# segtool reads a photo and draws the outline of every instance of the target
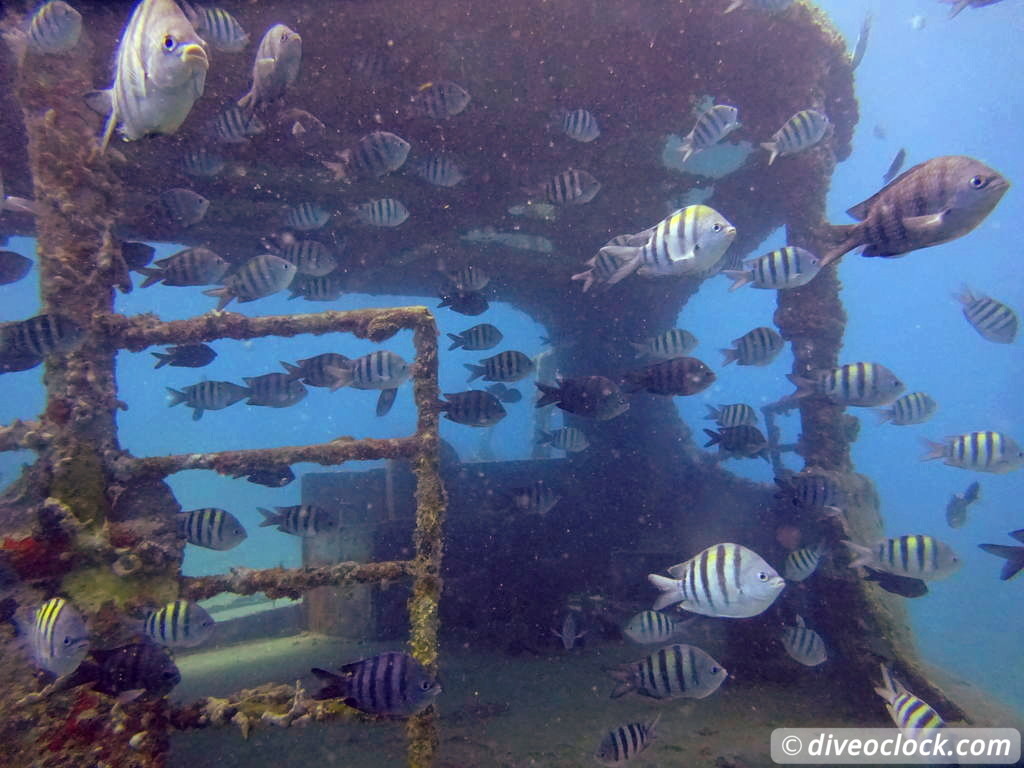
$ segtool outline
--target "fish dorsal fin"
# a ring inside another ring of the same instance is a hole
[[[804,620],[802,616],[798,614],[796,617],[796,626],[800,628],[804,628],[806,626]]]
[[[872,203],[877,195],[876,195],[848,209],[846,213],[853,218],[859,221],[862,221],[866,219]]]
[[[667,570],[670,576],[676,579],[681,579],[685,574],[688,567],[689,561],[688,561],[669,567]]]
[[[1024,543],[1024,529],[1019,529],[1008,534],[1015,539]]]

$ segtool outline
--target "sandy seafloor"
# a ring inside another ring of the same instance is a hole
[[[618,642],[573,649],[545,648],[540,655],[479,652],[466,645],[442,645],[441,748],[437,768],[517,768],[524,766],[562,767],[598,765],[592,756],[606,729],[662,714],[655,743],[628,765],[643,768],[667,766],[755,767],[773,765],[768,752],[771,729],[783,726],[883,726],[884,711],[854,711],[825,669],[806,669],[794,663],[792,682],[783,685],[760,682],[755,685],[730,677],[717,692],[702,700],[659,701],[633,694],[611,701],[612,682],[605,668],[640,658],[653,648]],[[291,728],[257,727],[245,741],[237,727],[211,728],[173,736],[170,768],[305,766],[393,767],[406,765],[404,723],[382,722],[336,722]],[[183,679],[173,697],[184,702],[206,695],[219,696],[267,682],[293,682],[302,676],[307,687],[310,666],[330,666],[401,645],[361,644],[311,634],[224,647],[179,658]]]

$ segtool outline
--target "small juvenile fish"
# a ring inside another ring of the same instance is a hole
[[[703,429],[710,439],[703,447],[718,445],[720,456],[724,458],[763,458],[768,461],[768,443],[763,433],[755,426],[744,424],[739,426],[729,427],[722,427],[719,432]]]
[[[789,553],[784,561],[784,576],[787,581],[802,582],[811,576],[817,568],[823,556],[827,553],[828,549],[824,542],[819,542],[816,546],[800,548]]]
[[[552,124],[569,138],[582,143],[589,143],[599,137],[600,133],[598,122],[592,113],[585,109],[580,108],[572,110],[561,108],[554,111],[551,116]]]
[[[918,164],[902,174],[871,197],[847,210],[859,222],[853,225],[833,226],[830,238],[838,244],[821,258],[822,267],[828,266],[856,247],[866,246],[861,254],[866,257],[898,257],[912,251],[948,242],[968,234],[979,225],[996,206],[1009,187],[1009,182],[999,173],[981,162],[967,156],[943,156]]]
[[[408,156],[411,144],[392,132],[376,131],[363,136],[353,148],[343,151],[340,155],[341,163],[324,163],[334,173],[338,179],[352,175],[358,178],[370,179],[382,177],[402,167]]]
[[[197,33],[217,51],[228,53],[239,53],[249,44],[250,37],[235,17],[227,11],[218,7],[207,7],[196,4],[190,7],[187,3],[182,5]]]
[[[180,673],[168,652],[163,648],[150,642],[131,644],[108,650],[93,650],[74,672],[55,686],[59,691],[91,683],[91,690],[116,698],[122,704],[144,696],[151,699],[168,695],[180,681]]]
[[[514,511],[526,514],[546,515],[555,506],[562,497],[542,481],[538,481],[529,486],[515,488],[510,491],[510,506]]]
[[[372,200],[351,208],[360,221],[371,226],[380,227],[396,227],[405,222],[409,217],[409,211],[401,201],[393,198],[383,198]]]
[[[892,403],[891,407],[887,409],[876,409],[881,424],[887,422],[897,425],[910,425],[924,423],[932,417],[937,408],[937,404],[928,394],[921,392],[914,392],[900,397]]]
[[[646,610],[633,615],[623,630],[624,634],[633,641],[640,644],[661,644],[669,642],[676,637],[686,622],[678,621],[666,613],[650,610]]]
[[[893,676],[891,668],[885,663],[881,663],[882,685],[875,688],[875,692],[885,701],[887,710],[896,726],[903,731],[906,731],[912,740],[945,726],[944,721],[933,708],[921,699],[911,693],[898,681]]]
[[[743,425],[757,426],[758,416],[752,407],[743,403],[738,404],[722,405],[715,407],[708,405],[708,413],[705,419],[715,421],[719,427],[735,427]]]
[[[32,268],[33,262],[29,259],[13,251],[0,251],[0,285],[5,285],[14,283],[24,278]]]
[[[335,376],[330,373],[330,368],[342,368],[350,363],[350,359],[344,355],[336,353],[323,353],[312,357],[298,360],[297,364],[281,363],[291,377],[299,379],[308,386],[329,388],[334,384]]]
[[[219,298],[217,310],[221,310],[236,298],[241,303],[250,302],[271,295],[287,288],[297,273],[295,265],[284,259],[272,254],[262,254],[251,259],[225,280],[222,287],[206,290],[203,294]]]
[[[656,736],[655,729],[661,716],[660,712],[654,719],[648,722],[632,722],[618,727],[610,731],[604,736],[595,753],[595,758],[598,763],[607,766],[618,766],[624,764],[644,751],[653,741]]]
[[[243,377],[243,381],[250,390],[249,398],[246,404],[252,406],[262,406],[280,408],[292,406],[304,399],[308,393],[303,384],[286,373],[270,373],[255,377]]]
[[[56,352],[64,351],[78,341],[83,331],[69,319],[61,315],[52,313],[35,316],[26,320],[0,324],[0,358],[35,358],[40,359]]]
[[[572,453],[581,452],[591,446],[584,433],[579,429],[572,427],[566,427],[551,432],[539,431],[537,439],[537,445],[549,445],[557,449]]]
[[[283,487],[294,481],[295,476],[289,465],[282,466],[262,468],[234,475],[235,480],[244,476],[248,482],[274,488]]]
[[[238,106],[249,114],[281,98],[289,86],[293,84],[298,77],[302,54],[302,37],[284,24],[277,24],[268,29],[261,40],[255,59],[252,72],[252,85],[248,93],[238,100]]]
[[[449,351],[460,348],[472,351],[480,351],[492,348],[501,342],[503,335],[499,329],[491,324],[484,323],[475,325],[459,334],[447,334],[452,341]]]
[[[446,398],[439,410],[444,413],[446,418],[456,423],[477,427],[490,427],[502,420],[508,414],[497,397],[489,392],[478,390],[470,390],[465,392],[453,393],[446,393],[442,396]]]
[[[836,405],[857,406],[877,406],[889,404],[898,397],[906,386],[888,369],[881,364],[860,362],[843,365],[837,368],[823,371],[810,371],[807,377],[801,377],[794,374],[786,375],[798,388],[791,397],[797,399],[816,394],[827,398]]]
[[[275,507],[275,512],[262,508],[257,508],[264,518],[259,527],[267,527],[276,526],[279,531],[304,538],[314,537],[326,533],[331,533],[339,529],[341,525],[340,512],[336,509],[330,509],[313,505],[304,504],[291,506]]]
[[[716,145],[741,126],[738,120],[738,108],[727,105],[714,105],[701,114],[690,133],[682,140],[679,149],[682,155],[680,162],[684,164],[692,155]]]
[[[441,303],[437,307],[448,307],[457,313],[469,316],[478,316],[489,309],[489,303],[486,297],[479,293],[475,292],[461,293],[453,289],[440,294]]]
[[[800,247],[786,246],[763,255],[755,259],[744,262],[742,270],[724,270],[723,274],[734,282],[728,290],[733,291],[749,283],[755,288],[774,290],[783,290],[806,285],[817,275],[821,267],[820,261],[810,252]]]
[[[813,147],[823,139],[829,128],[830,124],[827,116],[813,109],[807,109],[796,113],[774,134],[771,141],[762,143],[762,147],[771,153],[767,164],[771,165],[777,157],[794,154]]]
[[[699,344],[697,339],[691,332],[678,328],[674,328],[659,335],[647,338],[642,342],[629,342],[636,351],[636,357],[641,358],[645,357],[660,360],[668,360],[674,358],[687,356]]]
[[[867,567],[868,573],[863,580],[873,582],[886,591],[910,599],[921,597],[929,593],[929,588],[924,580],[900,576],[877,570]]]
[[[465,174],[456,160],[449,155],[441,153],[434,153],[427,156],[415,164],[414,169],[417,176],[434,186],[449,188],[456,186],[466,178]]]
[[[867,48],[873,21],[873,17],[870,11],[865,13],[855,45],[854,51],[851,58],[851,70],[855,70],[859,65],[862,60]]]
[[[463,112],[471,101],[471,95],[460,85],[451,81],[426,82],[419,87],[410,99],[412,107],[411,114],[425,116],[438,120],[450,118]]]
[[[161,194],[160,199],[164,211],[169,220],[173,223],[183,227],[191,226],[202,221],[209,209],[210,201],[200,194],[186,188],[174,188],[165,191]]]
[[[216,358],[217,354],[209,345],[199,343],[173,346],[167,348],[163,353],[158,352],[150,353],[158,359],[154,369],[166,366],[196,368],[206,366]]]
[[[781,642],[788,655],[800,664],[811,667],[820,665],[827,660],[827,652],[823,640],[819,634],[806,626],[802,616],[796,615],[796,626],[785,626],[782,632]]]
[[[560,409],[579,416],[594,418],[598,420],[610,420],[629,409],[629,401],[616,383],[603,376],[586,376],[577,378],[563,379],[559,378],[556,386],[535,382],[535,385],[542,394],[535,404],[537,408],[555,403]]]
[[[591,202],[600,190],[601,185],[596,178],[586,171],[575,169],[569,169],[558,174],[542,186],[547,202],[556,205],[581,205]]]
[[[849,565],[852,568],[864,566],[900,576],[925,580],[945,579],[961,567],[962,562],[948,545],[928,535],[906,535],[881,541],[871,547],[865,547],[848,540],[843,540],[854,556]]]
[[[780,12],[788,8],[793,2],[793,0],[731,0],[730,4],[723,13],[729,13],[740,8],[747,8],[772,13]]]
[[[714,372],[698,359],[690,357],[676,357],[651,364],[639,369],[628,371],[624,374],[622,381],[623,392],[630,393],[642,390],[652,394],[675,396],[689,396],[699,393],[711,385],[716,379]]]
[[[705,651],[692,645],[676,644],[663,648],[640,660],[611,671],[612,677],[617,683],[611,694],[611,698],[618,698],[632,691],[642,695],[657,699],[686,698],[704,698],[715,692],[727,678],[727,671]]]
[[[396,717],[408,717],[426,708],[441,691],[441,685],[409,653],[387,652],[371,657],[362,659],[342,666],[339,675],[316,667],[311,670],[315,676],[325,682],[324,687],[313,694],[312,699],[319,700],[336,698],[343,700],[345,704],[366,713]]]
[[[248,114],[235,104],[231,104],[218,114],[211,123],[208,130],[211,135],[222,143],[233,144],[244,144],[252,137],[265,133],[266,128],[265,124],[257,118],[255,114]]]
[[[226,166],[226,162],[223,157],[213,152],[207,146],[198,146],[186,150],[181,156],[181,170],[188,175],[199,177],[214,177],[221,173]]]
[[[65,598],[55,597],[44,602],[36,609],[31,623],[27,628],[29,651],[35,663],[41,668],[59,678],[73,672],[86,656],[89,648],[88,634],[85,623],[77,610]]]
[[[785,581],[759,554],[743,546],[732,543],[721,543],[707,548],[688,560],[668,569],[671,579],[654,573],[648,575],[648,581],[661,592],[653,607],[656,611],[677,603],[684,610],[712,617],[745,618],[761,614],[774,602],[785,586]]]
[[[142,0],[135,8],[122,34],[117,51],[114,83],[110,89],[92,92],[86,96],[87,104],[95,111],[108,117],[101,140],[101,151],[105,150],[116,126],[126,141],[134,141],[152,134],[174,134],[185,120],[196,100],[203,94],[209,62],[205,44],[174,0]]]
[[[974,481],[967,488],[963,494],[954,493],[948,503],[946,509],[946,517],[948,525],[952,528],[959,528],[966,524],[968,508],[980,499],[980,483]]]
[[[192,648],[204,644],[213,633],[215,622],[208,612],[194,601],[179,599],[175,600],[152,612],[143,621],[143,629],[146,635],[162,646],[173,648]]]
[[[1017,313],[1004,303],[984,295],[974,295],[968,287],[964,286],[960,294],[956,294],[955,298],[963,305],[963,314],[974,329],[985,339],[997,343],[1011,344],[1016,338],[1019,328],[1019,321]]]
[[[285,215],[285,221],[288,226],[301,231],[309,231],[322,228],[329,220],[332,215],[315,203],[309,202],[303,202],[288,209]]]
[[[171,388],[167,388],[170,395],[168,404],[172,407],[184,402],[187,407],[193,409],[192,420],[200,420],[205,410],[219,410],[227,407],[249,396],[251,390],[227,381],[203,381],[197,384],[188,386],[179,391]]]
[[[979,546],[982,550],[1007,560],[1000,574],[1000,579],[1006,581],[1017,575],[1024,567],[1024,546],[1012,546],[992,544],[980,544]],[[1008,534],[1018,541],[1024,543],[1024,529],[1019,529]]]
[[[336,272],[324,276],[314,277],[298,273],[289,286],[289,299],[302,298],[308,301],[323,302],[331,302],[336,301],[344,294],[345,276]]]
[[[774,360],[785,346],[783,338],[772,328],[761,326],[732,341],[733,348],[724,348],[720,350],[723,355],[723,365],[728,365],[735,361],[742,366],[766,366]]]
[[[39,54],[59,54],[72,50],[79,40],[82,28],[82,18],[80,13],[63,0],[49,0],[34,13],[29,24],[27,36],[30,49]]]
[[[498,398],[502,403],[514,403],[522,400],[522,393],[517,389],[513,387],[509,387],[504,384],[499,382],[486,387],[486,391]]]
[[[780,490],[776,498],[790,497],[793,505],[810,511],[818,511],[828,507],[842,507],[843,493],[837,483],[827,476],[813,473],[801,473],[784,477],[776,477],[775,481]]]
[[[883,177],[883,183],[887,184],[895,178],[901,169],[906,158],[906,152],[905,148],[900,148],[894,157]]]
[[[578,631],[577,613],[571,611],[567,611],[563,619],[562,626],[558,629],[552,628],[551,632],[554,636],[559,638],[565,650],[572,650],[576,645],[576,641],[584,637],[587,631]]]
[[[467,381],[471,382],[482,376],[485,381],[514,382],[518,381],[530,375],[535,369],[535,364],[529,356],[516,350],[509,350],[480,361],[481,365],[464,364],[471,374]]]
[[[198,286],[219,282],[229,268],[229,264],[216,253],[204,247],[187,248],[171,256],[156,260],[156,267],[138,269],[146,278],[142,285],[143,289],[159,282],[169,286]]]
[[[190,544],[217,551],[226,551],[232,549],[247,538],[246,530],[234,515],[222,509],[216,508],[202,508],[178,512],[176,516],[178,536],[185,539]]]
[[[278,255],[294,264],[299,275],[304,275],[316,277],[327,275],[337,269],[337,261],[331,249],[319,242],[312,240],[296,240],[285,245]]]
[[[947,437],[942,444],[925,440],[928,451],[920,460],[925,461],[943,458],[946,465],[971,470],[1002,474],[1018,469],[1024,462],[1024,452],[1013,438],[1001,432],[987,430]]]

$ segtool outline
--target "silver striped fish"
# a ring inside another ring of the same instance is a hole
[[[192,648],[204,644],[213,633],[215,622],[208,612],[194,601],[177,599],[150,613],[143,621],[143,632],[157,643],[166,647],[179,648]]]
[[[896,399],[905,388],[904,384],[888,369],[881,364],[866,362],[858,362],[823,371],[811,371],[806,378],[793,374],[786,375],[798,388],[791,397],[797,399],[816,394],[827,398],[836,405],[857,406],[873,406],[886,405]]]
[[[811,511],[822,510],[826,507],[841,507],[844,499],[844,494],[839,484],[828,476],[811,472],[806,472],[783,477],[776,477],[775,481],[780,490],[776,498],[789,497],[793,505]]]
[[[930,705],[911,693],[894,677],[891,669],[886,663],[881,664],[882,685],[875,688],[875,692],[885,701],[887,710],[896,726],[905,731],[914,739],[927,735],[932,731],[945,726],[943,719]]]
[[[498,397],[490,392],[478,390],[470,390],[465,392],[451,393],[446,393],[442,396],[447,400],[441,402],[438,410],[444,413],[446,418],[456,423],[476,427],[490,427],[502,420],[507,415],[505,409]]]
[[[42,358],[53,353],[65,350],[81,337],[82,331],[75,323],[62,315],[51,313],[34,316],[26,320],[0,324],[0,357],[9,358]]]
[[[789,118],[786,122],[773,136],[771,141],[761,143],[762,148],[770,152],[768,165],[772,164],[777,157],[794,154],[813,147],[824,138],[830,126],[827,116],[817,110],[807,109],[798,112]]]
[[[82,27],[82,18],[80,13],[63,0],[49,0],[34,13],[29,23],[27,35],[29,47],[36,53],[45,54],[58,54],[67,52],[74,48],[80,38]]]
[[[501,342],[503,335],[498,328],[491,324],[483,323],[473,326],[458,334],[447,334],[452,341],[449,351],[460,348],[472,351],[480,351],[492,348]]]
[[[546,515],[549,511],[555,507],[562,497],[553,489],[542,481],[536,481],[532,485],[511,489],[509,494],[512,510],[526,514]]]
[[[720,350],[723,355],[723,366],[735,362],[742,366],[764,366],[770,364],[782,350],[785,344],[783,338],[772,328],[762,326],[754,329],[740,337],[732,341],[734,348],[724,348]]]
[[[623,630],[623,633],[634,642],[641,644],[657,644],[666,643],[677,637],[685,622],[679,621],[663,612],[651,610],[646,610],[633,615]]]
[[[962,562],[950,546],[928,535],[917,534],[888,538],[870,547],[865,547],[848,540],[844,540],[853,557],[849,565],[852,568],[863,566],[904,577],[926,580],[935,580],[948,577],[962,566]]]
[[[227,407],[249,396],[250,391],[247,387],[243,387],[227,381],[211,381],[207,380],[178,390],[167,387],[169,394],[168,403],[170,407],[183,403],[188,407],[193,409],[192,420],[200,420],[205,410],[219,410]]]
[[[243,381],[251,389],[247,405],[280,408],[292,406],[305,398],[308,392],[301,382],[286,373],[275,372],[255,377],[243,377]]]
[[[601,183],[587,171],[576,169],[569,169],[558,174],[543,185],[543,191],[548,202],[557,205],[580,205],[590,203],[601,189]]]
[[[341,666],[340,675],[317,668],[311,669],[314,675],[325,682],[324,688],[312,695],[315,700],[337,698],[354,708],[371,714],[398,717],[408,717],[426,708],[442,690],[440,683],[409,654],[396,652],[387,652]]]
[[[285,215],[285,223],[296,230],[307,231],[319,229],[326,225],[332,215],[314,202],[303,202],[288,209]]]
[[[660,360],[666,360],[674,358],[687,356],[698,344],[698,340],[691,332],[678,328],[674,328],[656,336],[647,338],[642,342],[629,342],[636,351],[636,357],[641,358],[645,357]]]
[[[341,526],[340,511],[334,507],[330,509],[311,504],[303,504],[291,506],[276,507],[274,512],[263,508],[257,508],[264,518],[260,523],[260,527],[276,526],[279,531],[304,538],[308,538],[337,531]]]
[[[205,295],[219,297],[217,310],[221,310],[236,298],[241,303],[250,302],[288,288],[297,273],[295,265],[284,259],[272,254],[262,254],[251,259],[235,272],[227,277],[223,286],[205,291]]]
[[[656,611],[677,603],[685,610],[707,616],[741,618],[759,615],[773,603],[785,586],[785,581],[760,555],[744,546],[732,543],[721,543],[707,548],[690,559],[668,569],[671,579],[654,573],[648,575],[648,581],[661,592],[653,607]]]
[[[456,186],[466,178],[465,174],[458,162],[452,156],[442,153],[432,153],[415,164],[415,174],[433,186],[438,186],[447,188]]]
[[[794,246],[786,246],[745,262],[742,270],[724,270],[723,274],[734,281],[728,290],[733,291],[749,283],[756,289],[783,290],[803,286],[812,280],[820,271],[821,265],[817,257],[805,249]]]
[[[188,543],[208,549],[219,551],[231,550],[247,538],[247,533],[244,527],[234,515],[222,509],[216,508],[202,508],[178,512],[176,517],[178,536],[185,539]]]
[[[514,350],[508,350],[480,361],[481,365],[464,364],[471,374],[467,381],[471,382],[478,378],[483,377],[485,381],[513,382],[518,381],[530,375],[535,369],[535,365],[532,359],[524,353]]]
[[[336,353],[324,353],[312,357],[298,360],[297,364],[281,363],[291,377],[301,379],[306,386],[329,387],[335,382],[335,376],[330,373],[330,368],[342,368],[350,362],[349,358],[344,355]]]
[[[587,449],[590,444],[585,434],[577,428],[571,427],[564,427],[551,432],[539,431],[536,441],[538,445],[549,445],[557,449],[572,453],[580,452]]]
[[[656,699],[685,698],[704,698],[715,692],[728,676],[725,668],[706,652],[692,645],[676,644],[661,649],[640,660],[610,671],[617,684],[611,694],[611,698],[618,698],[632,691]]]
[[[781,642],[788,655],[800,664],[811,667],[820,665],[826,661],[828,657],[824,642],[819,634],[806,626],[802,617],[798,615],[796,619],[796,626],[785,626],[781,635]]]
[[[326,371],[334,377],[331,386],[332,391],[345,386],[351,386],[356,389],[365,390],[391,390],[396,388],[407,380],[411,374],[411,366],[398,355],[386,350],[377,350],[368,354],[346,362],[342,367],[327,366]]]
[[[932,417],[937,408],[937,403],[928,394],[921,392],[914,392],[902,396],[893,402],[889,409],[876,409],[879,419],[879,423],[891,423],[895,425],[910,425],[924,423]]]
[[[322,243],[312,240],[299,240],[289,243],[282,248],[279,254],[281,257],[294,264],[299,274],[316,277],[324,276],[334,271],[337,266],[337,261],[331,249]]]
[[[325,162],[326,166],[333,171],[338,179],[354,176],[361,178],[379,178],[401,168],[407,159],[411,146],[406,140],[391,132],[375,131],[361,137],[354,147],[340,153],[341,163]]]
[[[1018,469],[1024,462],[1024,452],[1013,438],[1001,432],[985,430],[947,437],[942,444],[925,440],[928,451],[921,460],[943,459],[946,465],[973,470],[1001,474]]]
[[[643,277],[677,277],[687,275],[704,276],[712,273],[737,235],[735,227],[714,209],[704,205],[691,205],[676,211],[653,227],[637,234],[627,236],[623,245],[605,245],[600,252],[623,263],[605,282],[610,286],[635,273]]]
[[[243,51],[248,44],[250,39],[249,35],[235,17],[227,11],[219,7],[208,7],[196,4],[191,6],[187,3],[182,3],[187,15],[199,35],[217,51],[228,53],[237,53]]]
[[[490,276],[482,269],[472,265],[467,265],[454,271],[445,274],[453,289],[460,293],[464,293],[477,292],[482,290],[490,283]]]
[[[30,653],[37,666],[60,678],[74,671],[84,659],[89,649],[88,634],[85,623],[77,610],[65,598],[55,597],[44,602],[36,610],[27,632]]]
[[[220,142],[230,144],[242,144],[247,142],[251,137],[265,133],[266,125],[254,114],[248,114],[233,103],[220,112],[209,125],[208,133]]]
[[[188,175],[200,177],[212,177],[218,175],[226,166],[225,159],[204,146],[196,146],[183,151],[180,162],[182,171]]]
[[[756,426],[758,422],[757,412],[750,406],[743,403],[723,405],[716,407],[708,405],[708,413],[704,419],[715,421],[721,427],[734,427],[744,425]]]
[[[169,257],[158,259],[155,267],[142,267],[138,271],[146,277],[141,287],[144,288],[159,282],[169,286],[193,286],[206,285],[218,282],[228,270],[230,265],[216,253],[207,248],[199,246],[180,251]]]
[[[595,753],[595,758],[598,763],[607,766],[617,766],[622,765],[638,755],[650,746],[656,735],[656,728],[661,716],[660,712],[654,719],[648,722],[631,722],[613,729],[604,736]]]
[[[203,94],[209,61],[205,44],[174,0],[143,0],[135,8],[123,32],[116,56],[115,80],[112,87],[104,91],[94,91],[85,98],[95,111],[108,116],[101,141],[101,151],[105,150],[116,126],[124,139],[131,141],[153,134],[174,134],[185,120],[196,100]]]
[[[811,576],[816,570],[823,556],[829,551],[824,542],[820,542],[812,547],[805,547],[794,550],[787,555],[784,563],[783,572],[786,580],[793,582],[802,582]]]
[[[415,115],[427,116],[433,119],[445,119],[459,114],[464,111],[471,101],[471,96],[467,90],[455,82],[449,81],[425,82],[417,90],[410,100],[412,106],[411,113]]]
[[[336,301],[344,294],[345,276],[336,272],[326,275],[315,277],[298,273],[289,286],[289,300],[301,297],[309,301],[324,302]]]
[[[202,221],[209,209],[210,201],[202,195],[192,190],[184,188],[172,188],[161,193],[160,201],[164,211],[170,223],[183,227],[189,227]]]
[[[738,108],[727,105],[713,105],[700,115],[690,133],[682,140],[679,149],[682,155],[680,162],[684,164],[694,154],[714,146],[742,125],[738,122]]]
[[[1017,313],[1008,305],[984,295],[976,295],[965,285],[960,293],[954,296],[963,306],[963,314],[974,329],[985,339],[997,343],[1011,344],[1016,338],[1019,328],[1019,319]]]
[[[281,98],[289,86],[297,80],[301,63],[302,51],[302,37],[284,24],[275,24],[266,31],[257,50],[252,72],[252,84],[250,89],[237,103],[239,107],[250,114],[256,110]]]
[[[554,111],[551,116],[553,125],[568,137],[582,143],[588,143],[598,138],[601,132],[598,122],[592,113],[585,109],[580,108],[571,110],[561,108]]]
[[[379,198],[353,207],[352,210],[363,223],[377,227],[397,227],[406,221],[409,217],[409,211],[401,201],[393,198]]]

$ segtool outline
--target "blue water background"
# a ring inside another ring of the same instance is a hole
[[[1020,610],[1024,577],[1004,584],[996,578],[1002,562],[976,548],[980,542],[1012,543],[1005,533],[1024,526],[1024,471],[1001,476],[982,475],[919,460],[922,437],[933,439],[978,429],[999,429],[1024,442],[1024,417],[1019,399],[1024,370],[1021,341],[1009,346],[986,342],[968,326],[951,294],[965,283],[1024,311],[1018,223],[1024,219],[1024,154],[1021,150],[1024,98],[1018,75],[1024,71],[1024,3],[1014,0],[947,19],[948,9],[931,0],[875,1],[832,0],[820,3],[852,45],[866,8],[875,14],[871,43],[856,76],[861,115],[851,158],[838,167],[829,201],[829,219],[846,222],[845,209],[873,193],[897,148],[907,147],[908,165],[942,154],[969,154],[989,163],[1015,183],[994,213],[969,237],[897,260],[846,259],[841,271],[848,324],[842,360],[883,362],[905,380],[909,390],[925,390],[940,403],[935,418],[921,426],[876,425],[874,416],[860,409],[864,429],[853,450],[857,470],[872,477],[880,493],[887,534],[928,533],[953,545],[966,565],[949,581],[933,582],[930,596],[909,603],[919,642],[927,657],[1024,709],[1024,670],[1019,662],[1024,613]],[[387,437],[411,434],[415,419],[409,388],[404,387],[390,416],[380,420],[372,414],[377,392],[311,390],[303,404],[283,411],[237,405],[193,422],[185,406],[167,409],[165,386],[186,386],[203,378],[235,380],[280,369],[279,363],[332,350],[356,357],[376,346],[347,336],[217,342],[218,360],[203,370],[164,368],[154,373],[150,353],[119,355],[120,396],[131,408],[118,416],[121,444],[137,456],[312,443],[342,435]],[[720,368],[719,348],[757,325],[771,324],[775,295],[747,288],[730,294],[724,277],[707,282],[684,310],[678,322],[702,340],[696,353],[720,372],[717,384],[697,397],[676,400],[687,423],[699,430],[706,405],[744,401],[760,406],[791,390],[784,378],[792,363],[788,350],[766,368]],[[185,570],[189,574],[217,572],[238,564],[256,568],[300,564],[298,539],[258,527],[257,507],[299,503],[300,483],[273,490],[206,472],[185,472],[169,479],[182,507],[223,506],[242,518],[251,535],[239,548],[224,554],[188,547]],[[438,309],[441,332],[458,332],[480,321],[494,322],[506,335],[502,347],[537,354],[543,329],[514,308],[495,303],[488,314],[474,319]],[[167,321],[210,310],[215,302],[193,289],[156,287],[117,298],[117,310],[129,314],[151,310]],[[34,416],[44,407],[40,370],[0,377],[0,423]],[[532,429],[529,400],[524,399],[497,428],[493,446],[498,459],[528,456]],[[39,311],[35,270],[24,282],[0,288],[0,320],[21,319]],[[948,529],[943,515],[947,499],[978,478],[983,498],[962,530]],[[442,391],[466,390],[464,363],[488,355],[459,351],[441,355]],[[250,315],[317,311],[326,306],[274,297],[230,308]],[[443,421],[442,433],[466,459],[479,449],[480,432]],[[425,303],[420,298],[347,296],[334,306],[341,309]],[[0,480],[9,481],[32,454],[0,454]],[[738,473],[770,483],[770,470],[762,461],[731,462]],[[406,331],[385,346],[411,360],[411,335]],[[8,247],[33,257],[35,242],[13,237]],[[784,439],[795,438],[799,426],[794,417],[783,421]],[[916,31],[909,21],[923,16],[926,26]],[[763,248],[784,244],[779,232]],[[294,471],[320,471],[319,467],[299,464]],[[888,138],[875,137],[875,125],[884,127]],[[164,245],[157,256],[169,255],[177,248]],[[651,210],[652,224],[664,213]]]

